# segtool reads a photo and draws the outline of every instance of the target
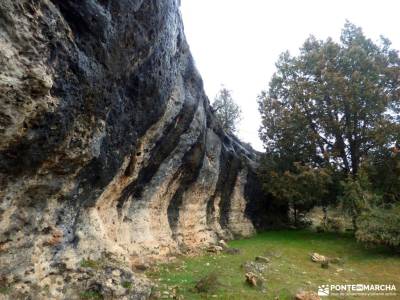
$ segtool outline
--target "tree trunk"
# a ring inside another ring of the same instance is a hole
[[[357,218],[355,214],[353,214],[352,219],[352,223],[354,231],[355,233],[357,231],[357,227],[356,218]]]
[[[324,227],[326,226],[328,217],[327,214],[327,207],[325,206],[322,207],[323,213],[323,221]]]

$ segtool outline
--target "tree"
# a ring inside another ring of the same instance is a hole
[[[293,57],[287,52],[283,53],[276,64],[277,70],[270,83],[268,91],[262,92],[258,99],[262,122],[260,136],[264,143],[267,153],[276,153],[291,162],[300,161],[318,166],[330,166],[355,176],[363,159],[370,153],[389,147],[399,138],[400,129],[398,115],[400,111],[400,61],[397,51],[391,49],[388,39],[381,38],[381,43],[377,45],[365,37],[361,29],[346,21],[339,44],[330,39],[319,41],[312,36],[306,40],[297,57]]]
[[[330,170],[326,168],[317,168],[299,163],[295,163],[287,168],[285,166],[285,162],[276,157],[268,156],[264,156],[259,169],[259,173],[263,186],[264,191],[268,194],[272,195],[275,200],[282,204],[286,204],[293,212],[294,225],[298,225],[299,215],[307,212],[313,207],[318,204],[324,206],[326,205],[325,201],[329,198],[333,178]]]
[[[236,127],[241,118],[241,111],[238,105],[234,101],[231,95],[231,91],[223,87],[221,89],[215,98],[212,107],[215,114],[223,129],[228,132],[232,132],[232,133],[236,131]]]

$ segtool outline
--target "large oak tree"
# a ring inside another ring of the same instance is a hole
[[[356,174],[363,159],[373,152],[392,145],[398,140],[400,132],[399,123],[400,101],[400,61],[397,51],[391,49],[389,41],[382,37],[380,43],[376,43],[365,37],[361,29],[348,22],[344,26],[339,43],[329,39],[321,41],[311,37],[306,40],[298,56],[292,56],[287,52],[283,53],[276,64],[277,70],[270,83],[268,91],[263,91],[259,97],[259,107],[262,117],[262,125],[260,135],[264,143],[267,153],[283,158],[287,161],[299,161],[320,166],[328,165],[337,169],[341,169],[348,173]]]

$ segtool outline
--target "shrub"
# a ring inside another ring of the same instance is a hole
[[[327,218],[325,226],[325,231],[332,232],[343,232],[344,230],[344,223],[342,219],[338,218],[334,218],[330,217],[331,218]]]
[[[220,284],[216,273],[212,273],[200,279],[197,283],[195,287],[196,291],[202,293],[206,293],[215,292]]]
[[[400,205],[391,209],[375,208],[369,211],[362,213],[357,219],[357,227],[356,236],[357,240],[367,243],[384,245],[392,247],[400,251]]]

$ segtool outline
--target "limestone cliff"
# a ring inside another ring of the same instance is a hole
[[[219,239],[251,235],[258,221],[259,186],[254,174],[256,155],[253,150],[222,130],[215,120],[184,35],[178,0],[1,0],[0,5],[0,287],[8,289],[5,297],[31,299],[76,299],[82,291],[97,291],[106,298],[127,299],[144,299],[151,293],[146,279],[132,271],[132,266],[212,244]],[[120,287],[123,281],[133,282],[135,288],[128,290]]]

